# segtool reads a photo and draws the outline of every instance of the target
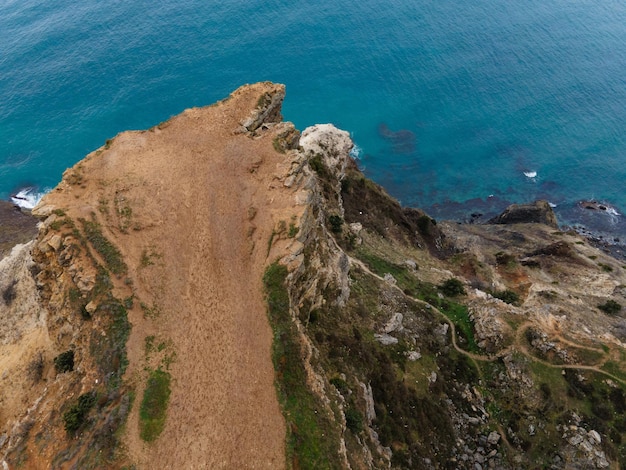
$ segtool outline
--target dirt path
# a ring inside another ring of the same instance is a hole
[[[397,285],[390,284],[382,277],[372,271],[361,261],[353,257],[349,257],[350,262],[381,281],[386,283],[399,291],[417,303],[423,305],[439,315],[450,327],[452,345],[456,351],[471,359],[477,366],[476,361],[485,362],[493,362],[505,356],[515,349],[520,352],[525,356],[548,367],[564,369],[587,370],[599,373],[620,383],[626,385],[626,381],[600,368],[611,358],[609,354],[602,358],[596,365],[576,364],[554,364],[536,357],[530,353],[524,344],[523,333],[535,323],[528,321],[517,327],[514,343],[502,350],[496,355],[483,355],[472,353],[461,348],[456,341],[456,328],[453,322],[442,312],[431,304],[420,299],[409,296],[402,291]],[[595,351],[603,351],[596,348],[576,345],[568,340],[563,340],[564,343],[580,348]],[[476,367],[480,371],[480,367]]]

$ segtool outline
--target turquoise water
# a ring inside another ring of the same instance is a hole
[[[617,1],[555,0],[501,1],[473,0],[404,1],[251,1],[123,2],[119,1],[49,2],[0,0],[0,199],[28,185],[45,191],[59,183],[62,172],[121,130],[147,128],[189,107],[213,103],[243,83],[267,80],[286,83],[288,93],[283,115],[301,129],[316,122],[331,122],[351,132],[361,150],[360,157],[364,171],[405,204],[429,208],[435,215],[461,218],[473,210],[489,210],[490,206],[544,197],[557,204],[563,218],[577,219],[575,201],[595,198],[626,212],[626,22],[626,3]],[[619,215],[610,222],[621,232]]]

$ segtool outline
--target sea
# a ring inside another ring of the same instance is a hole
[[[405,205],[423,208],[435,218],[482,222],[509,204],[548,199],[563,224],[584,230],[612,244],[626,240],[626,8],[624,0],[358,0],[289,0],[240,0],[82,1],[0,0],[0,197],[29,206],[61,180],[62,172],[122,130],[148,128],[190,107],[209,105],[243,84],[267,80],[284,83],[288,91],[282,114],[300,129],[327,121],[350,132],[356,145],[353,153],[364,172]]]

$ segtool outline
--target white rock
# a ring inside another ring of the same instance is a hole
[[[398,312],[393,314],[391,318],[387,323],[384,328],[384,333],[390,333],[396,331],[402,331],[403,329],[402,321],[403,321],[403,314]]]
[[[592,430],[588,432],[588,436],[591,440],[593,443],[595,440],[595,443],[600,444],[601,442],[601,438],[600,434],[596,431],[594,430]]]
[[[501,437],[499,433],[495,431],[492,431],[488,436],[487,440],[489,444],[494,445],[495,445],[499,442],[500,438]]]
[[[356,235],[358,235],[361,231],[363,228],[362,224],[358,222],[354,222],[356,223],[350,223],[349,226],[350,231]]]
[[[404,263],[407,267],[413,270],[416,270],[417,268],[417,264],[414,260],[408,259],[407,258]]]
[[[410,351],[407,353],[407,357],[409,361],[415,361],[421,358],[421,353],[420,353],[416,351]]]
[[[396,344],[398,343],[398,339],[388,334],[375,334],[374,336],[376,340],[380,342],[381,344],[386,345]]]

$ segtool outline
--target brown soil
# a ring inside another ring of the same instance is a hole
[[[280,468],[284,466],[285,425],[276,396],[271,351],[272,332],[267,321],[262,282],[265,267],[288,243],[283,239],[268,254],[268,243],[275,228],[301,215],[295,203],[294,192],[282,184],[290,165],[289,157],[274,150],[272,141],[278,129],[271,126],[254,137],[235,131],[256,106],[260,96],[276,85],[259,84],[239,89],[228,100],[213,107],[190,110],[146,132],[125,132],[67,172],[63,183],[43,201],[42,207],[64,208],[72,218],[95,216],[103,226],[103,232],[122,252],[128,267],[128,275],[117,280],[118,297],[133,292],[136,298],[129,316],[133,326],[128,346],[130,365],[125,376],[136,385],[137,397],[125,429],[126,455],[140,468]],[[167,345],[164,354],[174,361],[160,361],[161,367],[169,367],[173,381],[165,429],[154,444],[146,444],[139,438],[138,411],[147,375],[145,368],[159,366],[154,357],[147,359],[144,340],[148,334]]]

